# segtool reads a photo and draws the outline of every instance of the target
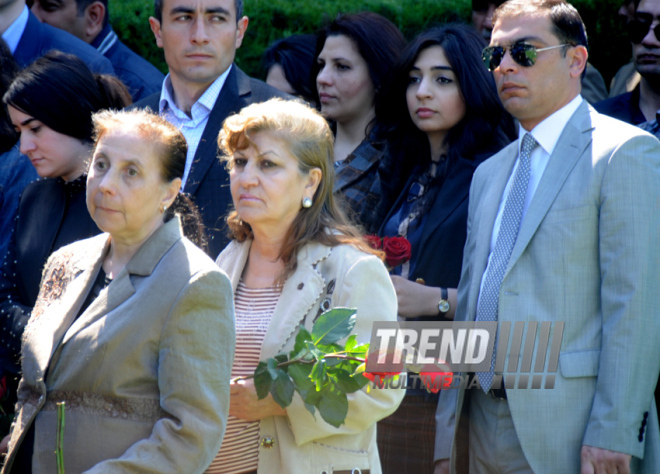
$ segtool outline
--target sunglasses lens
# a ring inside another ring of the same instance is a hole
[[[534,65],[537,57],[537,52],[536,48],[532,45],[525,43],[516,43],[511,48],[511,54],[513,59],[520,65],[524,67],[530,67]]]
[[[493,71],[495,69],[499,66],[504,55],[504,48],[497,46],[485,48],[482,53],[482,58],[486,67],[489,71]]]
[[[651,22],[635,19],[628,22],[627,26],[627,30],[629,38],[631,42],[636,44],[641,43],[644,38],[648,33],[651,25]],[[655,34],[655,29],[659,29],[657,26],[654,30]]]

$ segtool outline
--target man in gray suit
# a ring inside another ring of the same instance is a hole
[[[484,50],[484,62],[493,73],[503,105],[520,121],[520,139],[481,165],[475,173],[470,193],[468,231],[455,318],[470,321],[497,321],[501,337],[503,323],[526,322],[526,330],[540,322],[565,323],[554,389],[531,390],[524,377],[502,371],[516,380],[515,389],[501,386],[500,373],[477,373],[478,389],[445,390],[438,403],[435,472],[476,472],[595,473],[660,472],[660,435],[653,392],[660,368],[660,320],[657,316],[660,303],[660,260],[657,244],[660,226],[660,142],[631,125],[597,114],[580,96],[580,79],[587,61],[586,34],[577,10],[562,0],[510,0],[496,10],[491,45]],[[500,338],[508,357],[517,353]]]

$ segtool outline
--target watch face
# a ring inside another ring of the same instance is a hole
[[[438,308],[440,312],[445,313],[449,311],[450,307],[450,306],[449,302],[445,300],[441,300],[438,305]]]

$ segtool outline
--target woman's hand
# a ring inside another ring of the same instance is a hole
[[[423,316],[434,316],[439,314],[438,304],[442,296],[442,292],[440,288],[427,286],[419,283],[413,282],[399,276],[390,276],[397,295],[399,316],[406,318],[411,318]],[[450,310],[445,314],[445,318],[449,319],[453,319],[456,303],[456,289],[448,289],[449,294]]]
[[[286,411],[278,404],[274,400],[270,394],[265,398],[261,400],[258,399],[254,385],[253,378],[230,383],[230,401],[229,414],[245,421],[257,421],[272,416],[286,416]]]

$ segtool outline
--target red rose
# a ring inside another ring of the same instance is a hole
[[[380,250],[382,245],[382,241],[380,237],[376,235],[365,235],[364,238],[368,245],[372,248],[376,250]]]
[[[439,366],[427,366],[419,372],[420,380],[427,390],[433,393],[437,393],[441,390],[450,388],[453,380],[453,373],[449,371],[444,371],[449,369],[446,365],[442,364]],[[438,371],[439,369],[443,371]]]
[[[366,371],[361,374],[374,383],[377,375],[380,379],[382,381],[391,376],[395,376],[400,374],[400,372],[368,372]],[[368,353],[365,357],[365,367],[368,362]]]
[[[384,237],[382,249],[386,254],[386,263],[389,268],[392,269],[410,260],[411,254],[411,244],[405,237]]]

